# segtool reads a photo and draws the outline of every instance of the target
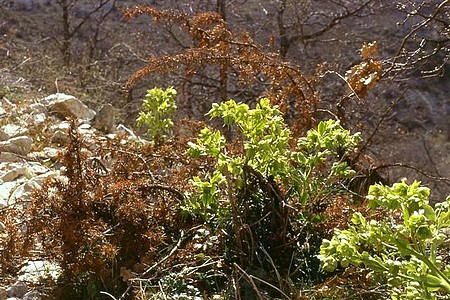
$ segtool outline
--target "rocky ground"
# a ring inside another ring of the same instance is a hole
[[[13,103],[3,96],[0,102],[0,210],[16,207],[23,208],[29,202],[33,189],[38,189],[46,179],[62,176],[64,170],[57,162],[56,157],[67,140],[67,131],[70,127],[69,118],[81,120],[78,129],[86,141],[94,138],[98,140],[114,139],[118,133],[123,133],[125,138],[138,139],[131,130],[120,124],[116,126],[114,119],[114,113],[110,105],[103,106],[97,113],[73,96],[57,93],[30,103],[26,101],[19,104]],[[12,280],[10,284],[0,288],[0,300],[10,300],[16,299],[32,300],[41,299],[40,293],[31,287],[41,279],[58,275],[58,267],[44,260],[30,261],[22,267],[18,277]],[[0,221],[0,238],[6,238],[5,225]],[[7,278],[1,278],[3,282],[8,282]]]

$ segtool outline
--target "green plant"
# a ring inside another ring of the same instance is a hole
[[[450,295],[450,266],[444,261],[448,256],[448,240],[450,224],[450,196],[444,202],[436,204],[435,209],[430,205],[428,199],[430,192],[428,188],[420,186],[419,182],[415,181],[410,186],[404,182],[394,184],[392,187],[377,184],[370,187],[368,197],[370,209],[376,210],[378,218],[367,219],[360,213],[354,213],[349,228],[345,230],[337,230],[331,240],[324,240],[321,247],[319,256],[324,270],[329,271],[335,270],[339,264],[344,268],[350,265],[363,266],[371,270],[376,274],[387,280],[387,284],[391,287],[391,299],[439,299],[442,294]]]
[[[213,131],[208,128],[202,129],[196,143],[189,142],[189,154],[194,157],[203,156],[210,156],[216,159],[215,170],[208,181],[203,181],[198,177],[193,177],[193,183],[199,192],[199,197],[190,201],[186,207],[189,211],[200,215],[204,218],[210,219],[219,213],[219,200],[223,197],[227,187],[232,187],[226,182],[231,180],[239,189],[243,183],[243,171],[245,166],[250,167],[266,176],[271,176],[277,179],[287,178],[291,166],[289,162],[289,146],[290,132],[285,124],[280,111],[275,107],[271,108],[269,99],[262,99],[257,105],[255,109],[250,109],[248,105],[230,100],[220,104],[214,103],[212,109],[207,113],[213,118],[222,117],[225,125],[230,129],[232,125],[236,126],[243,138],[242,149],[233,150],[241,153],[232,153],[232,149],[227,149],[225,139],[219,131]]]
[[[207,113],[212,118],[221,117],[225,126],[229,129],[236,127],[238,131],[237,136],[242,138],[242,145],[240,149],[232,149],[220,132],[206,128],[202,129],[196,143],[189,142],[189,154],[194,157],[208,156],[216,159],[215,170],[206,182],[197,177],[193,177],[193,183],[199,193],[198,197],[190,201],[186,207],[190,211],[209,219],[219,212],[219,201],[224,198],[231,183],[238,188],[243,186],[245,168],[251,168],[264,176],[278,181],[289,189],[288,198],[294,198],[299,200],[301,204],[306,204],[309,199],[316,199],[333,190],[332,188],[343,179],[349,179],[356,174],[347,163],[347,159],[350,152],[355,150],[360,137],[359,133],[353,134],[343,128],[338,121],[332,120],[324,121],[319,123],[317,129],[310,130],[305,137],[298,139],[295,150],[290,148],[291,133],[284,121],[282,113],[277,106],[271,107],[269,99],[261,99],[254,109],[250,109],[248,105],[236,102],[232,100],[219,104],[214,103],[212,109]]]
[[[214,104],[208,115],[212,118],[221,118],[230,138],[227,140],[220,131],[207,128],[202,129],[195,143],[191,142],[188,152],[191,156],[207,158],[211,161],[209,171],[202,172],[202,176],[193,177],[192,183],[196,189],[194,193],[184,205],[184,210],[210,224],[210,228],[218,228],[225,241],[225,261],[240,266],[234,270],[238,275],[249,270],[252,274],[248,280],[254,275],[278,287],[270,292],[271,297],[279,297],[281,290],[292,294],[292,287],[287,283],[297,281],[304,282],[318,280],[319,261],[316,256],[321,240],[320,236],[314,228],[314,221],[321,220],[320,213],[315,207],[339,191],[346,191],[342,187],[347,179],[355,174],[347,163],[359,140],[359,134],[352,134],[341,126],[338,121],[331,120],[320,122],[316,129],[310,130],[305,137],[295,141],[277,106],[271,107],[269,99],[261,99],[253,110],[247,105],[230,100],[219,104]],[[250,292],[248,284],[256,286],[250,282],[243,282],[240,293]],[[288,278],[284,278],[279,274],[290,274]],[[318,201],[317,203],[307,203],[311,200]],[[235,279],[242,282],[242,276]],[[271,272],[275,272],[276,277],[271,276]]]
[[[177,107],[176,104],[176,90],[170,87],[164,90],[159,88],[155,88],[148,90],[142,105],[142,109],[136,121],[139,127],[146,125],[148,133],[155,144],[158,144],[169,137],[173,124],[172,118],[173,118]]]
[[[352,134],[341,126],[339,122],[334,120],[327,120],[319,123],[316,129],[312,129],[308,131],[306,136],[298,139],[296,152],[292,152],[292,157],[295,162],[297,167],[293,173],[294,185],[301,203],[305,204],[309,201],[322,197],[327,193],[333,191],[334,183],[338,182],[342,179],[350,179],[354,177],[356,173],[351,167],[348,161],[350,153],[355,151],[359,141],[361,140],[360,133]]]

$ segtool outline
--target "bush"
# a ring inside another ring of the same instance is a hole
[[[353,214],[349,228],[345,230],[337,230],[331,240],[324,240],[320,250],[319,258],[324,269],[328,271],[333,271],[340,265],[345,268],[352,264],[370,269],[376,277],[385,281],[390,286],[392,299],[440,299],[450,293],[450,266],[447,262],[448,256],[448,241],[450,222],[450,197],[433,208],[428,201],[430,190],[416,181],[409,185],[404,182],[394,184],[392,187],[381,185],[374,185],[370,187],[368,199],[372,217],[368,219],[360,213]]]

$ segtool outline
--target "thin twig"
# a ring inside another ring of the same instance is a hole
[[[366,140],[364,144],[360,147],[355,157],[354,157],[353,161],[357,161],[360,156],[368,146],[370,146],[374,137],[377,133],[385,120],[390,114],[394,107],[396,105],[403,99],[403,95],[399,97],[394,101],[393,101],[385,111],[379,120],[374,129]]]
[[[407,164],[401,163],[393,163],[391,164],[385,164],[374,167],[372,170],[376,170],[393,167],[400,167],[404,168],[411,169],[431,179],[446,182],[446,184],[450,184],[450,178],[448,177],[444,177],[431,175],[424,171],[418,168]]]
[[[258,289],[256,285],[253,280],[253,276],[250,275],[243,270],[238,264],[234,263],[234,267],[244,276],[256,293],[259,299],[263,300],[268,299],[264,297]]]
[[[154,264],[143,273],[142,272],[141,276],[145,276],[147,275],[153,270],[164,262],[168,259],[177,251],[180,246],[182,241],[184,238],[184,231],[181,231],[181,235],[177,243],[168,254],[159,261],[158,262]]]
[[[150,191],[153,190],[164,190],[169,192],[175,195],[180,201],[184,201],[185,200],[185,196],[179,191],[172,187],[159,184],[154,184],[150,185],[146,185],[138,187],[137,190],[141,191],[144,190]]]

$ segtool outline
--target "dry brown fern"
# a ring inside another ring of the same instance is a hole
[[[318,79],[314,76],[309,77],[304,74],[299,67],[284,61],[278,53],[267,51],[257,44],[247,32],[234,33],[228,28],[227,24],[219,14],[211,12],[201,13],[192,17],[172,11],[160,11],[151,7],[138,7],[125,11],[125,17],[129,19],[143,14],[151,16],[155,22],[177,24],[180,28],[191,40],[191,46],[180,53],[173,55],[166,55],[159,57],[150,57],[147,64],[130,77],[125,87],[129,94],[138,80],[151,74],[164,73],[175,73],[184,75],[185,82],[207,69],[212,73],[207,75],[216,78],[219,97],[218,101],[226,101],[231,94],[229,90],[230,86],[243,90],[257,86],[256,90],[260,91],[253,101],[260,97],[267,97],[284,111],[290,107],[294,107],[297,123],[306,128],[310,128],[313,124],[313,117],[318,105],[318,96],[314,87]]]

